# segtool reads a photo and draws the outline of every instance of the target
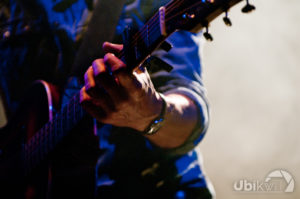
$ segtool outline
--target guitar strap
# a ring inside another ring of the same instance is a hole
[[[86,70],[92,63],[92,61],[96,59],[104,56],[104,53],[102,49],[102,44],[106,41],[112,41],[114,37],[116,28],[124,5],[126,0],[98,0],[96,4],[86,32],[83,37],[82,42],[76,55],[72,68],[71,75],[74,76],[82,76]]]

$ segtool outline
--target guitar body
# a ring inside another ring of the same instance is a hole
[[[42,164],[29,176],[25,177],[24,168],[24,144],[49,120],[53,117],[53,107],[59,108],[59,94],[57,87],[51,85],[44,81],[37,81],[28,92],[21,103],[20,107],[16,112],[14,116],[5,127],[1,129],[0,140],[0,148],[1,152],[0,161],[0,196],[11,198],[44,198],[48,185],[49,168],[48,168],[47,164]]]

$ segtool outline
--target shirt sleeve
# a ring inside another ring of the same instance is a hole
[[[209,113],[208,104],[205,93],[205,89],[202,82],[201,69],[201,60],[200,56],[201,52],[201,44],[202,40],[201,33],[192,33],[185,31],[179,31],[172,34],[167,40],[173,47],[168,53],[162,50],[158,50],[154,52],[153,56],[157,57],[167,64],[173,67],[172,71],[168,72],[161,70],[152,73],[151,76],[154,85],[158,91],[165,94],[172,93],[178,93],[186,96],[192,100],[196,104],[198,113],[198,121],[196,126],[190,136],[183,145],[173,149],[167,150],[169,153],[181,154],[185,153],[193,149],[202,139],[208,127],[209,119]],[[154,66],[154,68],[158,68],[160,66]]]

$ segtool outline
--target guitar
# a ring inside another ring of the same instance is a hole
[[[44,81],[38,81],[34,89],[45,94],[32,103],[40,105],[37,111],[41,116],[32,121],[30,115],[26,115],[27,119],[13,127],[13,132],[10,131],[8,135],[0,137],[0,186],[7,182],[14,183],[15,177],[25,179],[32,174],[36,172],[49,156],[57,147],[70,133],[73,128],[87,115],[79,104],[79,93],[75,94],[66,106],[54,115],[53,109],[58,102],[58,96],[54,86]],[[232,25],[227,15],[228,10],[243,0],[174,0],[159,9],[145,25],[139,30],[133,34],[124,34],[124,49],[115,56],[121,59],[130,67],[132,71],[145,62],[150,56],[152,52],[160,46],[166,46],[165,39],[169,37],[172,33],[178,30],[186,30],[196,32],[206,27],[205,39],[212,40],[212,36],[208,32],[209,23],[221,14],[225,12],[224,22],[228,25]],[[248,12],[254,9],[247,0],[242,12]],[[25,111],[34,112],[30,109]]]

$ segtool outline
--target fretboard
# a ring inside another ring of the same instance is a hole
[[[76,93],[71,99],[66,106],[65,106],[54,116],[52,120],[47,123],[36,133],[31,137],[25,145],[24,148],[25,165],[26,173],[30,173],[32,169],[39,165],[41,161],[43,161],[50,152],[54,149],[56,145],[60,143],[63,139],[78,122],[83,118],[86,113],[80,105],[79,100],[79,93]]]

